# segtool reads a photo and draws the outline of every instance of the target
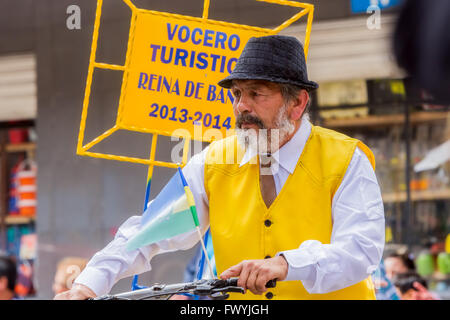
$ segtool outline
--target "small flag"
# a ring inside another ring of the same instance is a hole
[[[178,168],[178,171],[171,179],[154,200],[149,204],[142,217],[140,231],[133,237],[129,239],[126,247],[128,251],[134,250],[147,245],[196,229],[199,225],[194,199],[191,191],[188,186],[180,168]]]

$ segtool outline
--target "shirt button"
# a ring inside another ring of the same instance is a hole
[[[272,299],[273,297],[273,293],[271,292],[267,292],[265,296],[266,296],[267,299]]]
[[[264,221],[264,223],[266,227],[270,227],[272,223],[271,220],[267,219]]]

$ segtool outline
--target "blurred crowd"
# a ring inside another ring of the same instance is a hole
[[[87,259],[79,257],[66,257],[59,261],[57,265],[52,287],[53,291],[55,295],[68,290],[72,287],[73,282],[85,267],[88,261]],[[16,261],[13,257],[7,256],[0,256],[0,300],[19,300],[23,299],[18,288],[19,285],[18,268]]]
[[[440,298],[436,293],[429,290],[428,279],[420,275],[416,266],[415,260],[413,255],[406,251],[400,252],[396,251],[387,254],[381,262],[379,269],[373,274],[373,278],[376,290],[377,300],[440,300]]]

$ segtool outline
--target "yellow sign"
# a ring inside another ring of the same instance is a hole
[[[308,52],[314,5],[284,0],[255,0],[257,1],[299,8],[299,12],[274,29],[263,28],[230,23],[208,19],[210,0],[204,0],[203,17],[186,16],[137,8],[130,0],[123,0],[132,11],[125,65],[113,65],[96,61],[96,52],[103,0],[97,0],[97,6],[88,74],[76,154],[100,158],[175,168],[186,163],[189,141],[193,139],[208,141],[227,136],[234,126],[234,118],[232,110],[233,97],[229,91],[217,85],[218,81],[224,78],[232,71],[241,52],[250,37],[276,34],[307,14],[307,23],[304,46],[305,58]],[[115,70],[123,72],[122,86],[115,125],[87,144],[83,142],[94,68]],[[153,134],[152,150],[149,159],[107,154],[89,151],[94,146],[119,130],[126,130]],[[158,134],[185,138],[182,163],[175,163],[156,161],[154,157]],[[199,131],[205,134],[195,134]]]
[[[231,72],[243,48],[250,37],[267,35],[268,31],[240,30],[233,27],[209,23],[202,21],[189,21],[152,14],[141,14],[136,18],[135,35],[132,43],[133,49],[130,58],[127,84],[123,91],[123,106],[118,116],[119,126],[136,130],[157,128],[160,133],[170,136],[176,130],[181,133],[183,128],[188,136],[204,141],[203,136],[194,137],[194,126],[201,126],[201,132],[208,130],[219,130],[222,137],[226,137],[226,131],[231,129],[234,123],[232,108],[234,98],[229,90],[216,85]],[[152,30],[150,36],[148,30]]]

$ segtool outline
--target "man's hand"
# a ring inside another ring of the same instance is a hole
[[[238,285],[246,290],[248,289],[255,294],[261,294],[268,290],[265,286],[268,281],[275,279],[281,281],[286,278],[288,270],[288,266],[287,262],[283,256],[278,256],[273,258],[257,260],[246,260],[224,271],[219,278],[226,279],[233,277],[239,277],[238,281]]]
[[[413,285],[416,290],[412,294],[413,300],[437,300],[436,297],[434,297],[432,293],[427,290],[423,285],[418,282],[414,282]]]
[[[97,296],[96,295],[91,289],[84,285],[80,284],[74,284],[71,289],[62,293],[58,294],[54,297],[54,300],[85,300],[89,298],[93,298]]]

